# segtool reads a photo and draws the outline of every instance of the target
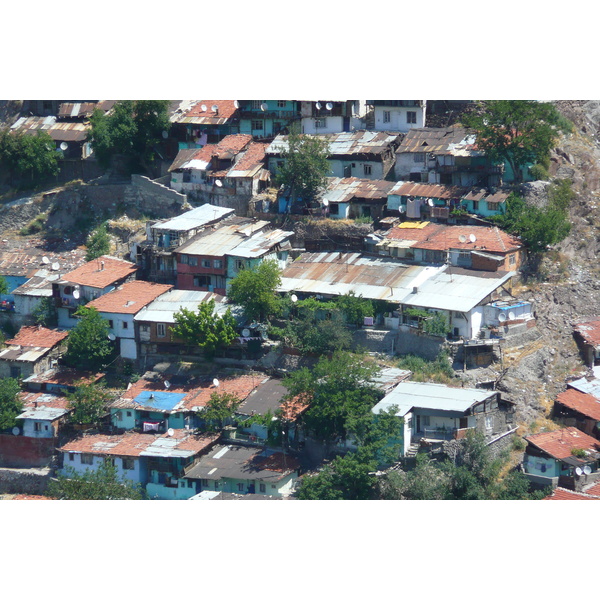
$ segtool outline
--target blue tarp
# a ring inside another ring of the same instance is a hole
[[[162,391],[142,391],[133,401],[141,406],[140,407],[167,411],[171,410],[187,395],[183,393],[177,393]]]

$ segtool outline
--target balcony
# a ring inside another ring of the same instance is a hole
[[[427,427],[423,427],[422,431],[412,435],[413,439],[424,439],[431,440],[448,441],[456,439],[462,439],[465,435],[467,431],[475,428],[459,428]]]
[[[298,111],[282,110],[268,110],[263,112],[263,111],[259,109],[257,110],[248,110],[240,111],[240,119],[265,119],[269,118],[274,119],[288,119],[288,120],[300,118],[300,114]]]

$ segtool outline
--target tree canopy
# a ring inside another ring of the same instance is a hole
[[[34,319],[35,323],[49,328],[56,327],[58,323],[58,315],[55,303],[54,302],[54,298],[50,297],[42,297],[32,312],[32,316]]]
[[[225,425],[227,421],[232,418],[241,401],[235,394],[225,392],[220,394],[217,392],[213,392],[210,397],[209,401],[199,415],[205,424],[205,429],[209,431],[220,431]]]
[[[16,423],[16,417],[22,412],[23,404],[19,397],[20,389],[19,380],[12,378],[0,378],[0,431],[6,429],[14,427]]]
[[[282,154],[284,164],[278,168],[274,178],[276,185],[283,185],[289,189],[292,202],[298,198],[308,202],[314,199],[322,189],[326,187],[330,166],[328,162],[329,150],[328,142],[322,138],[300,134],[297,126],[293,125],[287,138],[288,147]]]
[[[197,312],[184,308],[174,314],[176,324],[171,331],[173,336],[177,337],[189,344],[200,347],[210,356],[214,355],[218,349],[228,346],[236,338],[236,323],[229,308],[223,316],[215,315],[215,299],[199,304]]]
[[[8,294],[9,292],[9,288],[7,280],[2,276],[0,274],[0,295],[3,294]]]
[[[552,104],[543,102],[522,100],[498,100],[496,101],[485,101],[480,104],[480,110],[466,115],[462,119],[462,124],[475,130],[477,137],[477,146],[493,161],[506,161],[512,169],[517,181],[522,181],[521,169],[528,164],[544,162],[561,132],[569,132],[572,126],[556,109]]]
[[[64,356],[65,361],[70,367],[91,371],[98,371],[106,367],[111,360],[114,352],[113,346],[108,338],[110,328],[109,324],[94,307],[80,306],[75,313],[79,320],[76,326],[70,332],[67,338],[67,350]]]
[[[279,312],[280,308],[280,301],[276,291],[281,282],[280,270],[276,260],[267,260],[262,262],[255,268],[242,270],[232,279],[227,295],[231,302],[242,307],[245,315],[248,319],[263,322],[270,316]]]
[[[101,386],[93,383],[87,384],[80,383],[75,392],[66,394],[70,411],[69,420],[72,423],[84,425],[98,425],[107,413],[108,403],[111,397],[109,393]]]
[[[107,224],[103,223],[88,236],[87,244],[86,261],[90,261],[110,253],[110,238],[107,229]]]
[[[162,139],[162,131],[169,131],[170,125],[168,114],[169,101],[159,100],[139,100],[135,101],[120,101],[116,103],[111,114],[105,114],[97,109],[90,118],[91,126],[91,144],[98,160],[105,168],[109,165],[112,157],[118,154],[129,157],[131,169],[142,168],[147,168],[148,164],[154,160],[155,147]]]

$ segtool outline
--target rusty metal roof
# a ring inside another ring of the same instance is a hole
[[[235,100],[201,100],[191,102],[186,105],[182,104],[174,113],[170,118],[171,122],[182,124],[205,125],[222,125],[227,123],[231,118],[235,116],[237,109],[234,104]],[[211,109],[214,105],[218,107],[216,112]],[[207,110],[201,110],[204,105]]]
[[[413,128],[408,131],[397,149],[396,154],[407,153],[419,153],[426,152],[440,155],[469,156],[482,154],[477,148],[475,141],[476,137],[473,132],[463,127],[457,126],[443,128]]]
[[[511,192],[507,191],[497,190],[496,192],[492,193],[487,190],[483,189],[473,189],[468,192],[463,198],[463,200],[471,200],[475,201],[486,200],[486,202],[490,202],[501,203],[507,199]]]
[[[349,202],[354,199],[375,200],[385,200],[396,183],[384,180],[370,180],[351,177],[349,178],[328,178],[328,185],[326,190],[322,197],[323,200],[327,199],[331,203]]]
[[[38,131],[42,131],[47,133],[56,141],[86,141],[90,125],[82,123],[57,122],[56,117],[52,116],[50,117],[21,117],[17,122],[12,125],[11,130],[16,131],[23,132],[27,134],[33,134]]]
[[[458,186],[450,186],[438,184],[428,184],[399,181],[393,185],[389,195],[435,198],[443,199],[458,198],[462,197],[468,189]]]

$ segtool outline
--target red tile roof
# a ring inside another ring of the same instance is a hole
[[[593,453],[600,452],[600,441],[582,432],[574,427],[567,427],[558,430],[527,436],[527,442],[537,447],[552,457],[559,460],[573,457],[571,450],[576,449],[590,450]]]
[[[173,288],[173,285],[161,284],[137,280],[122,285],[118,289],[108,293],[88,303],[88,306],[95,308],[100,312],[108,313],[131,314],[135,314],[158,297]]]
[[[583,338],[586,343],[595,346],[600,346],[600,319],[594,319],[592,320],[578,322],[574,324],[574,328]]]
[[[59,331],[39,326],[23,326],[14,338],[6,341],[6,345],[17,345],[27,347],[52,348],[58,344],[68,336],[68,331]]]
[[[572,388],[569,388],[557,396],[554,402],[561,404],[586,416],[597,421],[600,421],[600,400],[590,394],[582,392]]]
[[[136,265],[130,262],[108,256],[103,256],[88,262],[76,269],[64,275],[62,280],[66,282],[102,289],[121,280],[126,278],[136,272],[138,268]]]
[[[265,143],[253,142],[249,146],[244,154],[231,170],[236,171],[248,171],[263,163],[264,161],[266,148],[269,146]]]
[[[392,227],[387,234],[387,239],[404,240],[417,240],[413,248],[436,250],[446,250],[450,248],[462,250],[475,250],[502,253],[512,252],[523,247],[522,243],[515,237],[495,227],[473,226],[453,226],[429,223],[426,227],[419,229]],[[470,242],[470,235],[475,235],[476,241]],[[461,243],[460,236],[464,236],[467,241]]]
[[[576,492],[562,488],[556,488],[551,495],[544,498],[544,500],[600,500],[600,497],[591,495],[587,493]]]
[[[591,486],[586,488],[581,491],[587,495],[600,497],[600,481]]]
[[[19,494],[12,499],[15,500],[55,500],[56,498],[44,496],[36,495]]]
[[[276,452],[266,457],[258,457],[252,460],[253,465],[261,469],[281,473],[287,473],[299,470],[300,469],[300,465],[299,461],[290,455],[286,455],[281,452]]]
[[[282,418],[292,421],[296,420],[297,418],[309,408],[309,404],[307,401],[303,401],[298,395],[297,397],[283,401],[281,405]]]

